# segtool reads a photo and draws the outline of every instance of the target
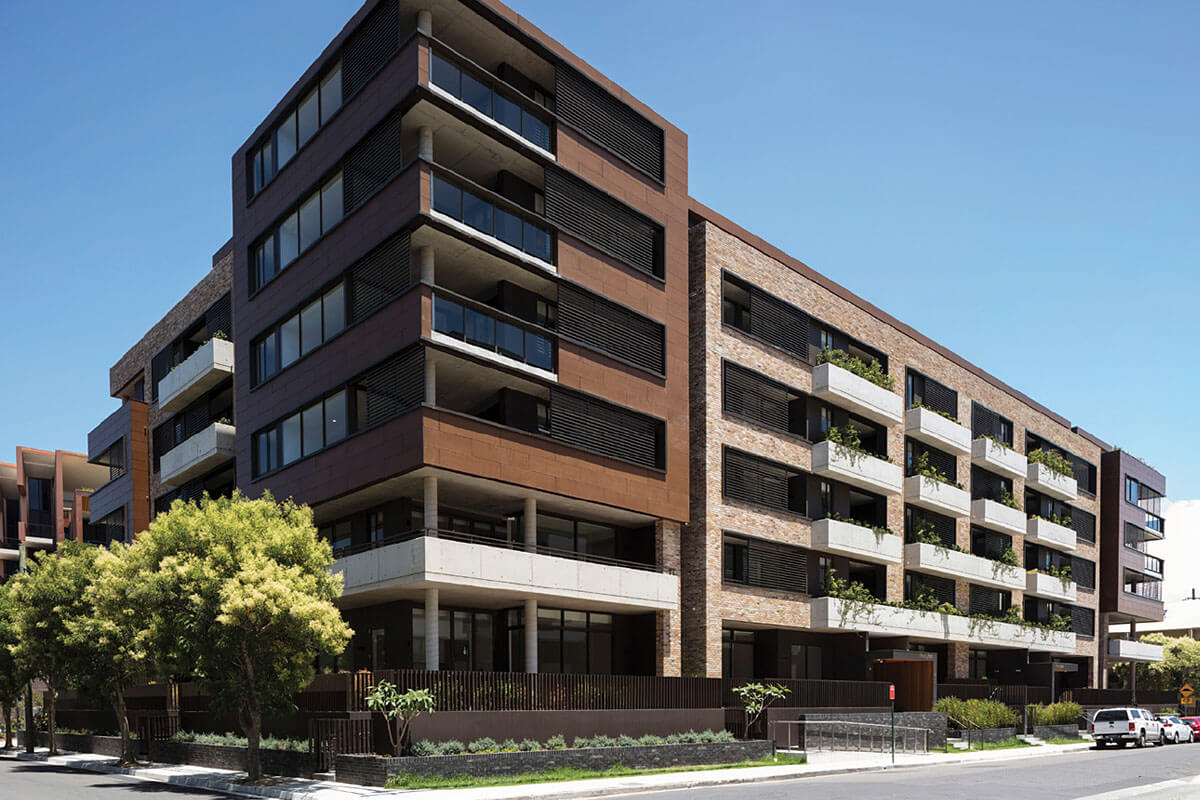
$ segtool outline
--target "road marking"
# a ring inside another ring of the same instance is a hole
[[[1075,800],[1124,800],[1131,798],[1143,797],[1152,794],[1156,796],[1157,800],[1195,800],[1200,798],[1200,775],[1189,779],[1175,779],[1152,784],[1145,784],[1109,792],[1081,797]]]

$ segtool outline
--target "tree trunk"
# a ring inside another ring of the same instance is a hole
[[[46,694],[47,708],[47,727],[48,733],[49,755],[57,755],[56,738],[55,732],[56,728],[56,682],[47,681],[47,690]]]
[[[126,709],[124,687],[118,683],[114,697],[113,706],[119,723],[122,742],[121,747],[121,764],[132,764],[136,762],[136,754],[134,750]]]
[[[8,750],[11,746],[11,703],[5,702],[2,709],[4,721],[5,739],[4,749]]]
[[[32,683],[26,685],[25,700],[25,747],[26,753],[31,754],[35,752],[36,740],[36,734],[34,721]]]
[[[262,779],[262,772],[260,756],[261,715],[256,708],[251,708],[244,717],[249,721],[244,728],[247,738],[247,772],[249,781],[258,781]]]

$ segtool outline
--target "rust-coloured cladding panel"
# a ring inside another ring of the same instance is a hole
[[[145,530],[150,522],[151,501],[150,496],[150,465],[148,404],[130,400],[129,460],[128,471],[131,477],[130,517],[127,521],[131,533],[136,534]]]
[[[1139,525],[1145,520],[1145,512],[1135,505],[1125,500],[1125,480],[1128,476],[1165,495],[1167,482],[1161,473],[1124,451],[1117,450],[1104,453],[1101,461],[1102,509],[1100,523],[1100,532],[1102,556],[1100,568],[1101,578],[1101,610],[1130,616],[1142,621],[1161,621],[1164,616],[1164,606],[1162,602],[1126,593],[1124,589],[1124,566],[1140,570],[1144,564],[1143,555],[1124,546],[1125,528],[1127,522]],[[1169,563],[1163,566],[1164,571],[1172,568]],[[1172,535],[1171,529],[1167,529],[1165,535]]]

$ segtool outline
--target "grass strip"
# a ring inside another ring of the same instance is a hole
[[[589,779],[652,775],[669,773],[770,766],[801,765],[806,763],[805,756],[781,753],[773,757],[731,764],[688,766],[660,769],[636,769],[618,765],[606,770],[589,770],[566,767],[538,772],[507,776],[433,776],[399,775],[386,782],[389,789],[440,789],[519,785],[537,783],[573,781]]]
[[[989,750],[997,750],[1030,747],[1034,746],[1015,737],[993,742],[981,742],[972,744],[970,750],[960,750],[953,747],[948,744],[946,747],[946,753],[960,753],[975,752]]]

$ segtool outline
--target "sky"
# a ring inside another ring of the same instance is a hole
[[[1200,86],[1199,5],[1193,2],[870,2],[646,0],[511,0],[514,8],[688,133],[691,195],[1100,437],[1145,459],[1168,475],[1168,492],[1180,524],[1168,518],[1169,544],[1200,558],[1200,463],[1195,432],[1200,241]],[[0,381],[0,462],[19,445],[86,451],[86,433],[118,406],[108,395],[108,368],[200,278],[231,233],[230,157],[359,5],[351,0],[57,3],[4,0],[0,8],[1,158],[7,191],[0,193]],[[1186,594],[1186,569],[1168,568],[1167,594]]]

